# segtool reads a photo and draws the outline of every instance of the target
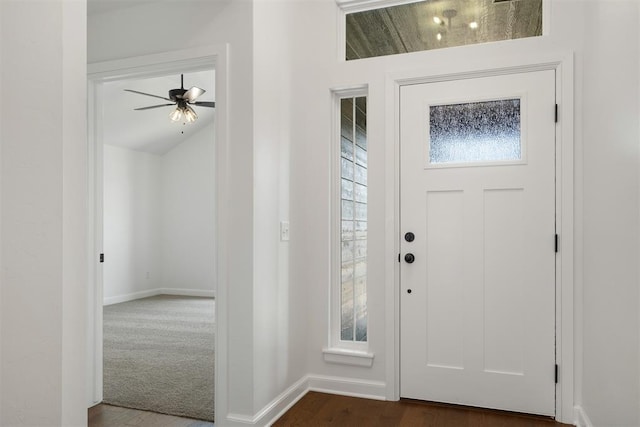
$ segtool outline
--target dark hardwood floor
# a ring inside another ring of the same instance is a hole
[[[103,404],[99,404],[89,409],[88,418],[88,426],[91,427],[214,427],[213,423],[204,421],[138,410]]]
[[[319,393],[309,392],[275,423],[273,427],[306,426],[314,427],[331,426],[394,427],[398,426],[415,427],[557,427],[568,425],[555,422],[552,418],[467,407],[409,400],[402,400],[398,402],[379,401]]]
[[[558,423],[551,418],[524,414],[402,399],[398,402],[391,402],[357,398],[313,392],[309,392],[275,423],[273,427],[289,427],[293,426],[318,427],[326,426],[339,427],[562,427],[569,425]],[[101,404],[89,409],[89,427],[213,427],[214,423]]]

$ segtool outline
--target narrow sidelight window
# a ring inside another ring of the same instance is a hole
[[[334,293],[339,293],[339,298],[333,298],[334,303],[339,303],[339,342],[367,342],[367,231],[367,127],[366,120],[367,100],[366,96],[339,96],[340,149],[339,153],[340,171],[340,191],[336,198],[339,205],[339,265],[340,273],[339,286],[334,286]]]

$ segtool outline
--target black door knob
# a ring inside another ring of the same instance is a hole
[[[405,262],[409,263],[413,263],[415,260],[415,256],[411,253],[407,253],[404,258]]]
[[[407,242],[413,242],[415,240],[415,236],[414,233],[410,232],[407,232],[404,237]]]

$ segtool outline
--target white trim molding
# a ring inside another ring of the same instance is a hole
[[[167,73],[215,69],[215,88],[216,98],[215,125],[216,175],[215,179],[216,201],[228,200],[228,153],[230,144],[227,137],[229,125],[228,100],[229,86],[229,44],[219,44],[89,64],[88,68],[89,128],[88,134],[89,168],[88,172],[89,182],[88,235],[89,261],[88,332],[89,336],[87,393],[89,406],[102,400],[102,309],[103,302],[102,266],[96,262],[102,250],[102,188],[101,173],[102,153],[100,96],[102,84],[106,82],[163,75]],[[221,391],[215,395],[215,408],[217,416],[224,418],[228,411],[227,388],[228,383],[227,366],[227,331],[228,327],[226,250],[217,250],[216,259],[211,260],[217,267],[216,291],[213,295],[196,290],[164,288],[154,290],[150,293],[160,293],[216,297],[216,328],[215,389]],[[216,242],[218,248],[225,248],[227,243],[228,204],[218,201],[216,215]],[[127,296],[142,297],[145,291]]]
[[[215,298],[216,294],[215,290],[192,289],[170,288],[159,288],[160,294],[169,295],[198,297]]]
[[[576,405],[574,408],[575,412],[575,425],[578,427],[594,427],[594,426],[584,410],[580,405]]]
[[[317,375],[308,375],[308,390],[315,391],[324,393],[355,397],[377,400],[386,400],[386,383],[379,381],[375,381],[358,379],[341,377]]]
[[[323,357],[326,362],[331,363],[350,365],[356,366],[371,367],[373,364],[374,354],[366,351],[360,351],[338,348],[325,348],[323,351]]]
[[[233,424],[246,425],[263,425],[270,426],[276,421],[304,396],[309,391],[308,384],[308,377],[305,376],[292,385],[270,402],[254,416],[250,416],[230,413],[227,417],[227,421]]]
[[[147,290],[127,294],[109,297],[105,297],[102,305],[106,306],[119,303],[160,295],[168,295],[185,296],[200,297],[215,298],[215,291],[211,290],[188,289],[172,288],[157,288],[153,289]]]
[[[428,0],[335,0],[337,6],[336,10],[337,14],[337,32],[336,43],[337,61],[340,62],[346,61],[346,16],[355,13],[386,8],[408,4],[417,3]],[[543,37],[548,36],[551,32],[551,7],[552,0],[542,0],[542,35],[537,37]],[[496,43],[509,42],[512,40],[503,40]],[[468,45],[481,44],[479,43],[471,43]]]
[[[151,289],[127,294],[114,296],[110,297],[105,297],[103,301],[103,306],[107,306],[125,302],[127,302],[144,298],[155,296],[160,294],[160,289]]]
[[[347,13],[351,13],[397,6],[400,5],[420,2],[425,0],[335,0],[340,9]]]
[[[342,302],[341,297],[342,281],[341,277],[342,257],[342,240],[341,229],[342,225],[341,206],[342,192],[341,188],[342,176],[342,151],[341,146],[342,142],[341,129],[342,124],[341,113],[341,103],[343,99],[363,97],[368,101],[369,91],[368,85],[364,84],[330,89],[332,106],[332,133],[331,156],[331,197],[329,201],[330,216],[331,220],[330,227],[331,238],[328,250],[328,256],[331,261],[330,274],[331,279],[329,295],[328,350],[322,350],[326,361],[336,363],[343,363],[361,366],[368,366],[361,363],[353,363],[354,359],[345,357],[349,354],[358,357],[369,354],[369,341],[344,340],[341,339],[341,318]],[[354,145],[354,154],[355,148],[356,121],[354,117],[353,121]],[[371,366],[373,355],[371,355],[369,365]],[[355,115],[355,99],[353,105]],[[369,291],[368,286],[365,292]]]
[[[335,0],[338,7],[338,16],[339,22],[338,29],[339,33],[337,38],[341,61],[345,59],[345,55],[346,25],[344,25],[345,17],[348,14],[386,8],[402,5],[422,2],[423,0]],[[542,36],[548,35],[551,31],[550,27],[551,17],[551,0],[542,0],[543,4],[542,13]]]

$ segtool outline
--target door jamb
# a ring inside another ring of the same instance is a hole
[[[385,311],[391,314],[393,320],[386,322],[386,388],[387,400],[400,400],[400,265],[396,258],[400,251],[400,205],[400,132],[399,128],[400,110],[400,87],[408,85],[545,70],[556,70],[556,100],[559,117],[556,128],[556,230],[559,240],[559,250],[556,255],[556,362],[559,366],[558,379],[556,386],[556,420],[565,423],[574,423],[575,417],[574,398],[574,345],[581,345],[574,341],[574,132],[574,65],[573,52],[564,51],[530,56],[480,59],[474,63],[470,61],[461,66],[440,67],[436,70],[417,70],[387,74],[386,79],[386,142],[385,146],[386,168],[386,191],[385,209],[387,218],[393,218],[393,226],[385,230],[386,256],[394,266],[387,269],[385,281],[392,284],[385,289]]]
[[[98,260],[103,248],[102,231],[102,132],[101,86],[104,82],[133,78],[150,77],[175,72],[215,69],[215,89],[216,99],[215,124],[216,182],[212,183],[216,189],[216,254],[217,276],[215,321],[216,327],[215,390],[225,391],[228,383],[226,350],[227,346],[227,315],[226,251],[220,249],[225,247],[226,233],[223,224],[228,215],[226,204],[219,201],[226,200],[228,192],[227,172],[229,167],[226,162],[228,150],[228,45],[222,44],[89,64],[87,68],[88,94],[88,167],[87,246],[90,254],[88,258],[87,343],[87,406],[92,406],[102,401],[103,397],[102,369],[103,325],[102,309],[103,303],[102,267]],[[222,414],[227,412],[228,405],[226,393],[215,393],[214,407],[217,413]]]

